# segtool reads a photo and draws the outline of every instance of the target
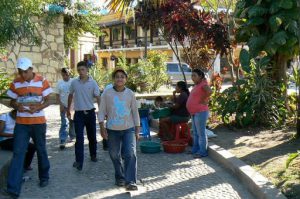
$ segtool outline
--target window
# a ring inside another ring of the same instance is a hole
[[[132,64],[133,62],[133,64],[138,63],[138,58],[133,58]]]
[[[179,72],[178,64],[167,64],[167,71],[170,72]]]
[[[112,32],[113,32],[113,41],[118,41],[119,39],[120,29],[118,28],[114,28]]]

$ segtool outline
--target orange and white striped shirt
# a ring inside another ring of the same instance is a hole
[[[49,84],[47,80],[43,77],[39,75],[35,74],[34,78],[29,82],[25,81],[20,77],[16,78],[11,84],[9,89],[7,92],[7,94],[10,98],[15,99],[24,106],[25,109],[28,108],[28,105],[39,104],[43,102],[43,98],[48,95],[52,93],[52,89]],[[46,123],[45,114],[43,110],[38,111],[32,114],[28,112],[17,112],[17,114],[16,123],[21,124],[41,124]]]

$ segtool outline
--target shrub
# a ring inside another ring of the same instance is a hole
[[[137,62],[138,67],[142,67],[141,68],[145,77],[145,82],[147,85],[147,90],[151,92],[155,91],[161,86],[165,84],[166,84],[169,79],[169,78],[166,72],[166,67],[165,62],[166,62],[168,58],[166,54],[161,51],[150,51],[147,58],[142,60],[138,63]]]
[[[168,82],[168,76],[166,73],[166,68],[165,63],[167,60],[167,55],[160,51],[150,51],[148,55],[147,59],[140,60],[137,64],[127,64],[125,56],[123,56],[118,63],[118,67],[124,68],[128,74],[128,78],[126,86],[136,92],[142,92],[146,91],[150,92],[155,91],[161,86]]]
[[[10,84],[12,80],[13,79],[9,76],[8,76],[6,72],[3,71],[5,70],[0,68],[0,98],[4,98],[6,96],[6,92],[9,87]]]
[[[269,59],[265,57],[258,60],[251,60],[247,68],[243,68],[245,73],[244,79],[239,80],[231,87],[225,90],[219,97],[217,111],[221,116],[224,123],[231,123],[231,117],[233,117],[237,125],[242,127],[252,125],[257,125],[276,126],[281,125],[284,123],[287,116],[287,112],[284,99],[280,93],[284,86],[275,85],[274,81],[270,78],[268,70]]]
[[[111,71],[104,68],[99,64],[96,64],[90,68],[89,73],[92,77],[97,83],[101,90],[103,90],[104,89],[106,85],[110,84],[112,82],[111,75],[112,72]]]

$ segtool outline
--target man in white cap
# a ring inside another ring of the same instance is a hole
[[[16,199],[20,194],[22,182],[24,160],[30,138],[32,139],[36,147],[38,160],[38,169],[40,184],[39,182],[40,187],[44,187],[48,185],[50,166],[46,149],[46,121],[43,109],[49,105],[49,95],[53,92],[47,80],[41,76],[33,72],[32,63],[30,59],[26,58],[18,58],[17,65],[19,76],[11,84],[7,94],[11,99],[10,105],[17,110],[16,124],[14,131],[14,140],[13,157],[9,169],[6,194]]]

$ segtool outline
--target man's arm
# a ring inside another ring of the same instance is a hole
[[[69,94],[68,99],[68,106],[67,113],[70,113],[70,116],[72,114],[69,112],[71,112],[71,107],[73,99],[73,94]]]
[[[31,105],[29,106],[30,108],[29,112],[32,113],[38,112],[38,111],[42,110],[50,105],[50,95],[46,95],[48,96],[44,96],[43,101],[43,103],[35,105]]]
[[[56,103],[60,105],[61,105],[60,98],[59,94],[56,94]]]
[[[98,111],[100,108],[101,97],[100,96],[96,96],[96,98],[98,106]]]
[[[60,99],[60,95],[58,94],[56,94],[56,103],[60,106],[59,109],[60,107],[60,112],[63,112],[64,110],[64,105],[62,103]]]
[[[137,140],[139,139],[140,127],[140,118],[137,105],[137,101],[134,94],[133,95],[131,101],[131,108],[133,116],[133,120],[135,127],[135,135]]]
[[[18,103],[16,99],[11,99],[10,104],[10,106],[14,109],[18,110],[20,112],[25,112],[26,111],[21,103]]]
[[[108,139],[108,137],[106,129],[104,125],[104,120],[107,115],[106,109],[105,94],[103,93],[101,97],[99,98],[101,98],[100,103],[98,114],[98,118],[100,129],[100,133],[103,139]]]

